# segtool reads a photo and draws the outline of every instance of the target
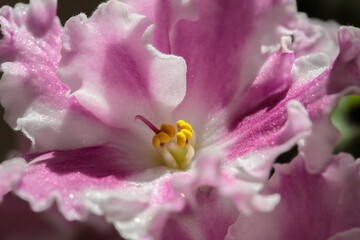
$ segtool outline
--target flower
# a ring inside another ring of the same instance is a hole
[[[341,27],[338,34],[339,48],[333,37],[338,26],[316,23],[296,13],[295,3],[289,0],[227,1],[124,1],[112,0],[99,6],[91,18],[81,14],[72,18],[62,27],[56,17],[56,0],[32,0],[29,5],[19,4],[12,8],[4,6],[0,11],[0,21],[3,38],[0,42],[0,59],[3,76],[0,82],[0,100],[5,109],[5,120],[16,130],[21,130],[32,142],[32,152],[20,155],[27,163],[20,159],[8,161],[21,169],[15,182],[10,184],[5,174],[6,192],[12,190],[20,197],[29,201],[34,212],[48,209],[55,200],[62,214],[69,220],[85,220],[89,212],[104,216],[113,223],[123,237],[131,239],[157,239],[161,238],[222,239],[239,214],[271,211],[279,201],[279,194],[262,194],[261,189],[268,178],[275,158],[296,144],[308,172],[321,173],[331,162],[331,152],[339,136],[327,117],[341,95],[355,91],[359,81],[360,34],[358,28]]]

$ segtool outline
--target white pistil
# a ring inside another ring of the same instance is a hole
[[[195,152],[193,146],[190,144],[186,144],[187,152],[184,160],[181,165],[181,169],[187,169],[190,165],[192,161],[192,159],[194,156]]]
[[[176,162],[176,161],[167,148],[165,144],[164,144],[160,146],[161,152],[166,165],[167,166],[171,168],[177,169],[178,167],[177,163]]]

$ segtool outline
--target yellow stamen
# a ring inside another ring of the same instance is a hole
[[[170,124],[162,124],[161,127],[161,132],[164,132],[168,134],[170,138],[173,138],[176,134],[176,130],[174,126]]]
[[[160,129],[156,128],[153,124],[144,117],[138,114],[135,118],[140,120],[146,124],[155,134],[152,139],[152,143],[155,148],[157,148],[157,152],[161,154],[163,163],[168,167],[176,169],[185,170],[191,166],[192,160],[195,154],[194,146],[196,137],[191,125],[183,120],[177,121],[177,127],[178,131],[176,134],[176,129],[173,125],[169,124],[162,124]],[[176,136],[176,139],[173,138]]]
[[[178,131],[181,131],[181,126],[180,128],[181,124],[185,123],[185,121],[183,120],[178,120],[177,123],[177,127]]]
[[[186,143],[186,135],[182,132],[178,132],[177,135],[177,143],[179,147],[184,147]]]
[[[190,141],[192,138],[192,132],[187,129],[182,129],[181,132],[185,135],[187,140]]]
[[[192,134],[193,130],[190,124],[187,123],[183,120],[179,120],[177,123],[178,132],[179,131],[183,130],[181,129],[186,129],[190,131]]]
[[[156,135],[159,137],[161,143],[168,143],[170,140],[170,138],[168,134],[164,132],[160,132],[160,133]]]
[[[159,146],[160,144],[160,140],[158,136],[159,135],[154,135],[153,140],[152,138],[152,143],[155,148]]]

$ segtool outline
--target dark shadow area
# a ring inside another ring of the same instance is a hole
[[[294,159],[298,154],[298,148],[296,144],[294,147],[293,147],[288,151],[284,153],[283,153],[276,158],[275,163],[282,164],[290,163],[292,159]],[[269,179],[274,173],[274,168],[272,168],[270,174]]]
[[[313,17],[325,20],[335,20],[343,25],[350,25],[360,27],[360,17],[359,13],[360,9],[360,1],[356,0],[297,0],[298,10],[302,12],[306,12],[309,17]]]

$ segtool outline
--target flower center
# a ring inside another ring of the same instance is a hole
[[[161,155],[165,165],[168,167],[176,169],[185,170],[189,168],[195,153],[194,149],[195,141],[195,133],[193,130],[191,125],[183,120],[177,121],[177,134],[175,127],[170,124],[162,124],[160,129],[156,128],[151,122],[141,115],[138,115],[134,118],[140,120],[148,126],[155,134],[152,140],[153,145]]]

